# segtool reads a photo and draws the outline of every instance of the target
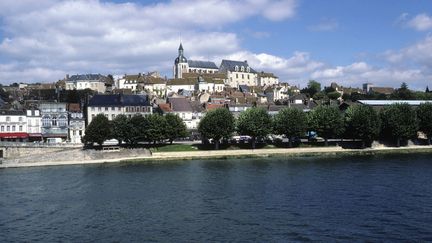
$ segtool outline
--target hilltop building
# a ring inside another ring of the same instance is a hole
[[[183,74],[186,73],[197,73],[208,74],[217,73],[219,70],[215,63],[210,61],[191,60],[187,60],[187,59],[184,55],[184,50],[182,45],[181,42],[178,51],[178,56],[175,60],[173,70],[173,75],[175,79],[179,79],[183,78]]]

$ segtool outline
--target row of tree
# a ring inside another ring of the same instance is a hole
[[[153,114],[145,116],[140,115],[136,115],[130,118],[124,115],[118,115],[111,122],[102,114],[95,116],[92,121],[87,127],[83,139],[83,144],[91,144],[95,143],[102,145],[106,140],[115,139],[119,141],[119,144],[123,144],[133,146],[141,142],[151,143],[155,144],[160,141],[165,141],[167,140],[171,142],[176,139],[188,136],[188,132],[184,123],[178,115],[169,113],[164,116],[159,114]]]
[[[251,137],[252,146],[254,149],[257,138],[264,138],[271,134],[285,135],[289,140],[289,146],[291,147],[294,139],[305,136],[307,131],[314,131],[323,138],[327,147],[329,138],[353,138],[362,140],[362,147],[378,138],[395,141],[398,147],[405,140],[416,137],[418,131],[423,132],[428,138],[428,144],[432,135],[432,103],[421,104],[416,110],[406,103],[394,104],[384,108],[379,113],[370,106],[356,105],[349,107],[345,113],[341,113],[337,107],[331,106],[320,106],[307,113],[295,108],[284,108],[272,118],[264,109],[255,107],[242,112],[237,119],[225,108],[216,109],[207,113],[200,122],[198,130],[204,139],[212,139],[217,150],[221,139],[229,139],[235,131],[240,135],[246,135]]]

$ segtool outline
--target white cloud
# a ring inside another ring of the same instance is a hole
[[[407,21],[406,24],[407,26],[412,28],[418,31],[423,31],[432,30],[432,17],[426,14],[427,13],[423,13],[417,15],[413,18]],[[405,19],[406,21],[407,16],[405,13]]]
[[[153,69],[169,73],[181,38],[189,56],[204,55],[211,57],[227,55],[236,52],[242,51],[240,41],[236,34],[221,30],[223,26],[252,17],[260,16],[271,21],[280,21],[291,17],[295,14],[296,0],[283,1],[261,0],[218,1],[214,0],[198,1],[174,0],[167,2],[145,5],[130,3],[114,3],[95,0],[60,1],[50,0],[33,1],[25,0],[21,1],[0,1],[0,15],[4,39],[0,43],[0,64],[6,65],[12,62],[20,63],[19,70],[13,74],[0,69],[0,82],[11,82],[19,80],[38,81],[48,79],[56,80],[63,77],[65,73],[84,73],[89,72],[112,73],[125,73],[149,71]],[[24,75],[20,78],[18,73],[36,69],[45,70],[43,75],[38,76],[41,72],[36,72],[31,76]],[[47,74],[52,70],[52,75]]]

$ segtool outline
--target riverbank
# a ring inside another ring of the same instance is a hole
[[[10,168],[26,167],[49,166],[95,164],[129,162],[147,162],[158,161],[181,160],[206,159],[244,158],[263,157],[269,157],[273,156],[284,157],[328,156],[349,155],[368,155],[390,153],[432,153],[432,146],[421,146],[395,147],[381,147],[361,149],[346,149],[336,146],[334,147],[322,147],[300,148],[283,148],[261,149],[218,150],[206,151],[169,152],[154,152],[151,156],[147,155],[143,156],[135,156],[131,157],[127,156],[123,157],[110,159],[82,160],[76,160],[52,162],[37,161],[24,163],[16,162],[8,162],[0,164],[0,168]]]

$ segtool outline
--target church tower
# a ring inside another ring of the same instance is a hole
[[[189,68],[187,59],[184,56],[184,50],[182,44],[181,42],[178,51],[178,56],[175,60],[174,66],[173,69],[173,74],[174,78],[182,78],[182,74],[188,72],[188,68]]]

